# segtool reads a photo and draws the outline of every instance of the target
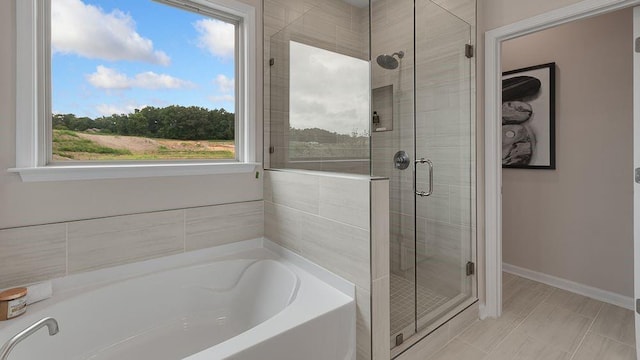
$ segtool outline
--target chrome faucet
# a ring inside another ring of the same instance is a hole
[[[58,322],[54,318],[48,317],[40,320],[14,336],[5,343],[0,350],[0,360],[7,360],[9,354],[16,345],[31,335],[44,326],[48,326],[49,335],[52,336],[58,333],[59,329]]]

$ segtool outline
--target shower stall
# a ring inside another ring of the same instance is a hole
[[[391,339],[392,355],[396,355],[462,310],[476,301],[475,252],[475,128],[473,95],[474,91],[473,18],[444,7],[449,1],[409,0],[378,0],[371,4],[372,100],[371,174],[390,178],[390,254],[391,276],[390,281]],[[468,9],[474,13],[476,2],[468,2]]]
[[[390,178],[390,346],[392,359],[477,300],[475,268],[475,61],[473,54],[476,0],[321,0],[312,5],[286,0],[273,1],[290,4],[290,10],[276,11],[265,2],[265,22],[270,25],[286,23],[268,35],[266,88],[269,111],[264,112],[267,132],[265,167],[353,173]]]

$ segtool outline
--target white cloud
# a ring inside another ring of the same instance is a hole
[[[361,135],[369,129],[370,116],[369,109],[370,100],[369,63],[363,60],[291,41],[290,66],[290,89],[289,116],[290,126],[297,129],[320,128],[341,134],[350,134],[354,131]]]
[[[197,20],[193,25],[199,34],[197,41],[198,46],[208,51],[214,56],[222,58],[233,58],[235,51],[235,26],[231,24],[218,20],[212,19]]]
[[[137,74],[133,80],[132,78],[132,87],[138,87],[148,89],[171,89],[192,88],[196,85],[188,81],[177,78],[164,74],[159,74],[149,71],[147,72]]]
[[[117,105],[109,104],[100,104],[96,106],[96,109],[99,114],[105,116],[109,116],[115,114],[126,114],[133,113],[137,109],[142,109],[148,105],[141,105],[130,103],[128,104],[121,104]]]
[[[109,68],[99,65],[97,68],[95,73],[90,74],[86,76],[89,83],[95,87],[103,89],[126,89],[130,88],[130,80],[125,74],[121,73],[114,69]]]
[[[229,106],[234,107],[235,96],[234,92],[235,86],[235,80],[226,76],[221,73],[214,78],[213,82],[218,88],[217,94],[212,95],[208,97],[209,100],[219,107]]]
[[[119,72],[115,69],[99,65],[95,72],[86,76],[89,83],[97,88],[111,90],[119,90],[135,88],[152,89],[172,89],[191,88],[196,86],[191,82],[163,74],[157,74],[150,71],[137,74],[132,78],[123,73]]]
[[[229,103],[233,102],[235,98],[234,97],[233,95],[213,95],[208,97],[208,99],[214,103],[218,104],[223,103]]]
[[[218,87],[219,92],[226,94],[229,94],[234,92],[235,84],[235,80],[231,78],[229,78],[222,74],[219,74],[213,81]]]
[[[135,22],[131,16],[117,9],[107,13],[102,9],[93,5],[88,5],[79,0],[55,0],[51,6],[52,32],[51,44],[54,53],[75,54],[89,58],[113,61],[120,60],[131,60],[163,65],[169,65],[170,59],[166,53],[154,49],[153,42],[137,33]]]

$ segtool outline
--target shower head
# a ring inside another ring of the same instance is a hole
[[[394,53],[391,55],[383,54],[378,56],[376,60],[377,62],[382,68],[390,70],[396,69],[398,67],[399,63],[397,59],[393,56],[398,56],[398,59],[402,59],[404,56],[404,51],[401,51]]]

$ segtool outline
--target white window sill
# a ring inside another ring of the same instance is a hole
[[[135,178],[175,176],[251,173],[261,164],[257,163],[172,163],[168,164],[138,164],[90,165],[52,166],[27,168],[12,168],[7,171],[14,173],[19,173],[23,182],[67,181],[74,180],[89,180]]]

